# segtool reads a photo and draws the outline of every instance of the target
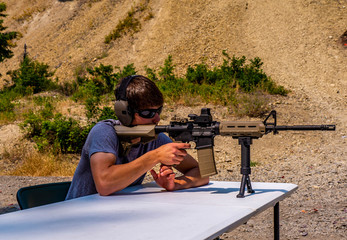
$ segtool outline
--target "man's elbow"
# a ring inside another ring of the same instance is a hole
[[[108,196],[114,193],[115,192],[122,190],[114,187],[109,186],[108,184],[104,182],[99,182],[101,183],[96,184],[96,189],[99,195],[102,196]]]
[[[210,177],[203,177],[205,178],[201,178],[202,184],[203,185],[205,185],[209,184],[210,179],[208,178]]]
[[[109,189],[101,187],[97,187],[97,191],[100,196],[108,196],[112,194],[113,192],[112,193]]]

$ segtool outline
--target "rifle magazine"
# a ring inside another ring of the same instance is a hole
[[[216,164],[215,163],[213,147],[210,147],[206,148],[201,148],[197,150],[198,159],[200,172],[201,177],[205,177],[210,176],[217,174]]]

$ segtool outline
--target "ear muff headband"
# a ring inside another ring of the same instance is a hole
[[[129,84],[134,78],[140,76],[138,75],[131,75],[126,77],[122,80],[122,81],[120,85],[116,90],[116,100],[114,108],[116,115],[120,121],[123,125],[127,126],[131,125],[134,115],[134,110],[130,108],[126,94],[126,90]]]
[[[126,77],[122,80],[122,81],[120,85],[116,90],[116,100],[123,100],[127,101],[126,90],[129,84],[134,78],[140,76],[138,75],[131,75]]]

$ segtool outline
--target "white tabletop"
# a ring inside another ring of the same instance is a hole
[[[194,240],[201,239],[213,239],[228,230],[235,228],[256,214],[272,206],[289,195],[297,189],[297,185],[285,183],[252,183],[255,194],[245,194],[245,198],[236,198],[240,186],[240,182],[211,182],[210,184],[202,187],[172,192],[167,192],[153,183],[128,188],[111,196],[103,197],[96,194],[80,198],[6,214],[0,215],[0,239],[16,239],[20,240],[27,239],[94,239],[147,239],[190,239]]]

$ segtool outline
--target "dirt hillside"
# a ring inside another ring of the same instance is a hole
[[[0,64],[0,71],[6,79],[6,71],[17,68],[26,43],[30,55],[41,62],[45,62],[55,70],[60,81],[73,80],[74,73],[79,67],[104,64],[122,67],[133,62],[139,73],[143,73],[144,67],[159,68],[168,56],[172,54],[177,73],[182,74],[188,65],[204,62],[212,66],[222,63],[222,51],[225,50],[231,55],[261,58],[264,63],[264,70],[276,82],[291,90],[289,97],[278,97],[271,107],[278,111],[278,124],[337,124],[336,132],[282,133],[276,136],[268,135],[253,142],[251,160],[258,163],[252,170],[252,181],[289,182],[299,185],[297,192],[283,202],[281,209],[281,238],[286,239],[343,239],[347,233],[347,192],[347,56],[347,49],[339,39],[347,29],[347,0],[254,0],[214,1],[184,0],[180,1],[158,0],[145,1],[135,0],[34,0],[6,0],[8,16],[4,24],[8,29],[21,32],[22,36],[14,50],[15,57]],[[228,138],[217,137],[215,149],[219,173],[212,180],[239,181],[240,150],[236,141]],[[127,14],[130,9],[146,3],[153,18],[141,20],[141,30],[117,40],[108,45],[103,40]],[[272,235],[272,211],[268,210],[232,232],[223,235],[222,239],[269,239]],[[8,176],[0,177],[1,207],[15,204],[14,193],[26,178],[21,177],[16,184]],[[16,125],[0,126],[0,147],[10,144],[18,138]],[[231,120],[225,107],[211,106],[215,118],[219,120]],[[174,111],[183,117],[192,112],[199,113],[199,107],[180,107]],[[171,112],[166,110],[164,122],[169,120]]]

